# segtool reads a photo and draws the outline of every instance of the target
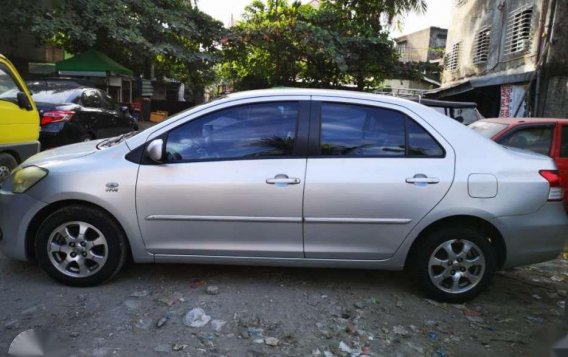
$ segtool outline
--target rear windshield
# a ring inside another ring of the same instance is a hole
[[[63,90],[43,90],[35,91],[32,87],[32,97],[35,102],[42,103],[62,104],[69,103],[73,103],[74,101],[80,93],[80,91],[67,89]]]
[[[504,129],[509,125],[505,124],[491,122],[487,122],[479,121],[472,124],[468,126],[478,133],[488,138],[491,138]]]

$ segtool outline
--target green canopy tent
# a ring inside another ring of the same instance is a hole
[[[68,59],[56,63],[56,68],[59,74],[63,76],[94,77],[102,77],[106,78],[107,91],[117,100],[121,102],[126,100],[131,101],[132,91],[132,79],[133,71],[123,66],[105,54],[92,49],[76,55]],[[123,93],[123,88],[128,89],[128,93]],[[128,83],[126,87],[124,82]]]

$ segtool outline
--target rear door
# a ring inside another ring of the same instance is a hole
[[[411,230],[443,197],[451,185],[454,175],[454,154],[451,148],[428,124],[411,112],[397,106],[385,105],[379,106],[374,102],[359,101],[355,104],[323,98],[312,104],[312,117],[310,132],[310,154],[307,165],[304,204],[304,241],[306,258],[379,260],[391,257]]]
[[[108,136],[108,129],[111,125],[111,118],[104,113],[102,106],[102,99],[97,89],[87,89],[82,93],[81,102],[83,107],[81,111],[81,118],[88,132],[96,138],[103,138]]]
[[[103,113],[106,117],[105,122],[109,124],[107,135],[110,136],[114,136],[122,134],[128,132],[132,130],[132,125],[130,125],[130,122],[120,110],[118,103],[114,102],[113,98],[104,91],[100,91],[99,94],[102,100],[102,107]]]

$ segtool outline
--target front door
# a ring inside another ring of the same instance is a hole
[[[274,257],[296,258],[303,256],[302,233],[302,200],[306,162],[305,155],[298,155],[298,142],[296,134],[300,114],[305,112],[305,103],[297,101],[283,101],[240,105],[213,112],[179,125],[163,135],[167,156],[163,164],[144,164],[140,166],[137,187],[137,211],[141,230],[148,251],[157,254],[184,255]]]
[[[452,183],[454,174],[454,151],[437,135],[426,130],[427,124],[405,112],[392,108],[334,102],[322,102],[320,107],[316,102],[312,104],[316,124],[311,124],[310,139],[320,137],[317,143],[310,141],[310,153],[306,174],[304,217],[305,254],[306,258],[382,260],[391,257],[411,230],[443,197]]]

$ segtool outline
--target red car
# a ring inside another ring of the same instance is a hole
[[[529,150],[552,157],[555,161],[559,171],[564,191],[568,193],[568,119],[538,118],[500,118],[498,119],[485,119],[472,123],[469,127],[481,134],[503,145],[513,147]],[[565,194],[564,201],[565,205],[568,211],[568,194]]]

